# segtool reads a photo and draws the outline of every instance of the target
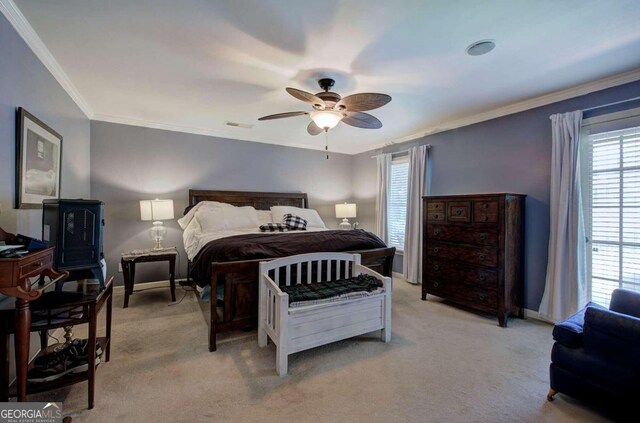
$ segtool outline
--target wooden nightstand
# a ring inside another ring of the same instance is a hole
[[[135,250],[122,254],[121,262],[122,266],[125,288],[125,294],[123,308],[128,308],[129,296],[134,293],[135,273],[135,267],[136,263],[169,261],[171,299],[174,303],[176,301],[175,290],[175,264],[178,253],[177,248],[173,247],[159,250],[153,249],[139,250]]]

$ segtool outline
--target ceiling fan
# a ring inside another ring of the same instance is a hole
[[[323,78],[318,80],[318,85],[325,91],[313,94],[294,88],[286,88],[287,92],[294,97],[311,105],[315,111],[309,112],[303,111],[282,113],[270,115],[259,118],[260,121],[292,117],[303,115],[310,115],[311,121],[306,129],[310,135],[317,135],[335,127],[340,122],[359,128],[372,129],[378,129],[382,127],[382,123],[375,117],[364,112],[384,106],[391,101],[391,97],[385,94],[373,93],[365,93],[355,94],[342,98],[339,94],[329,91],[333,86],[335,82],[332,78]]]

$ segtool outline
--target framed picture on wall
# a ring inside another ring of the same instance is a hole
[[[62,136],[20,106],[17,111],[16,142],[16,208],[23,209],[42,208],[42,200],[60,198],[62,143]]]

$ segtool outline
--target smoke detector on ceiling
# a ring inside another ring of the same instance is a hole
[[[480,40],[473,43],[466,48],[466,53],[471,56],[478,56],[483,55],[488,53],[494,49],[496,45],[495,40],[489,39]]]

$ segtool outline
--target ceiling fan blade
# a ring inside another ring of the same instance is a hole
[[[308,126],[307,129],[307,131],[309,134],[314,136],[324,132],[324,130],[316,125],[314,121],[311,121]]]
[[[261,117],[257,120],[263,121],[264,120],[268,120],[284,118],[292,117],[302,115],[307,115],[310,113],[301,111],[299,112],[288,112],[275,114]]]
[[[326,105],[324,101],[319,97],[315,95],[298,89],[287,87],[286,90],[289,94],[298,99],[304,102],[311,104],[315,108],[323,111]]]
[[[349,111],[355,112],[372,110],[383,106],[390,102],[392,98],[389,95],[377,93],[361,93],[348,96],[339,101],[335,106],[334,109],[338,109],[343,108]]]
[[[382,122],[370,114],[358,112],[346,112],[346,116],[340,121],[351,126],[367,129],[378,129],[382,127]]]

